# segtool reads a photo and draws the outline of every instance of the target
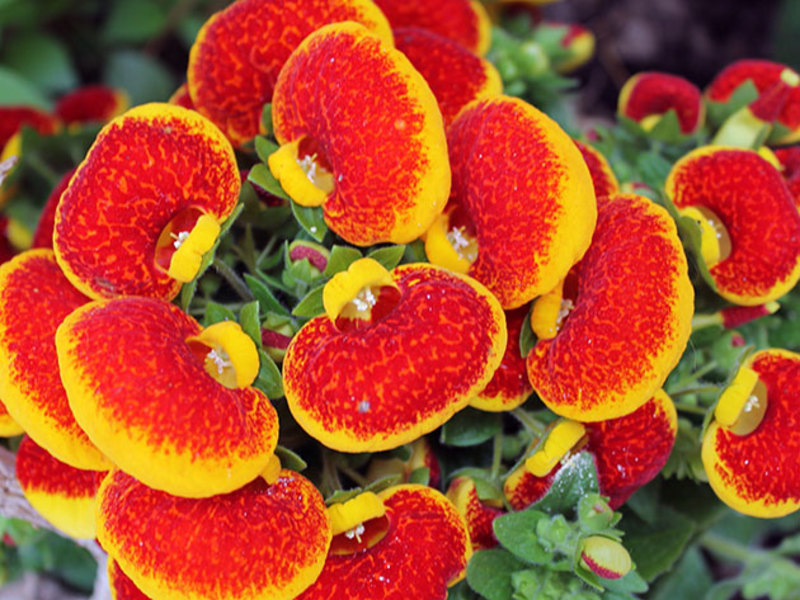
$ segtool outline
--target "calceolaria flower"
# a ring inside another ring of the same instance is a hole
[[[80,291],[95,299],[132,295],[172,299],[183,284],[197,276],[203,254],[211,249],[219,234],[221,224],[237,204],[240,187],[239,173],[230,143],[212,123],[196,112],[172,105],[155,103],[139,106],[118,117],[105,126],[73,176],[57,207],[55,219],[54,247],[59,264],[67,277]]]
[[[669,110],[675,111],[681,134],[688,135],[697,132],[704,122],[704,107],[699,89],[684,78],[660,72],[643,72],[635,75],[629,79],[621,90],[618,103],[618,113],[635,121],[648,131],[652,130]]]
[[[130,99],[125,91],[102,85],[89,85],[75,90],[60,98],[55,107],[54,114],[65,126],[78,126],[93,123],[104,123],[121,114],[130,106]]]
[[[783,350],[769,349],[754,354],[741,366],[729,386],[724,390],[714,411],[714,419],[703,436],[702,459],[711,487],[722,501],[740,513],[763,518],[780,517],[800,509],[800,479],[797,475],[797,456],[800,440],[796,409],[800,396],[800,355]]]
[[[790,147],[775,149],[774,154],[778,161],[784,179],[794,199],[796,205],[800,210],[800,146],[794,146]]]
[[[426,234],[426,252],[431,262],[473,277],[488,287],[506,309],[518,307],[555,287],[588,248],[596,220],[596,202],[589,171],[573,142],[555,122],[532,106],[517,98],[500,96],[471,103],[461,112],[448,131],[448,143],[453,176],[453,189],[447,208]]]
[[[421,485],[399,485],[377,494],[367,491],[343,504],[335,504],[330,507],[333,537],[325,565],[318,579],[296,600],[370,600],[374,599],[397,600],[409,599],[432,600],[446,597],[447,588],[462,578],[472,550],[464,522],[450,501],[438,491]]]
[[[530,322],[539,339],[527,358],[528,377],[546,406],[561,416],[584,422],[616,418],[633,412],[654,395],[678,361],[690,336],[694,293],[688,274],[688,265],[674,222],[665,210],[644,197],[631,195],[615,195],[598,199],[599,217],[591,246],[582,260],[556,289],[536,299]]]
[[[380,451],[390,449],[411,441],[443,424],[484,388],[499,365],[507,340],[505,319],[497,300],[478,282],[428,264],[405,265],[388,272],[377,261],[367,258],[357,261],[326,284],[323,295],[326,313],[311,320],[294,336],[283,363],[284,389],[291,413],[306,432],[330,448],[346,452]]]
[[[575,143],[581,153],[590,173],[592,180],[596,196],[598,197],[611,195],[620,192],[620,187],[618,181],[607,160],[600,152],[587,143],[575,140]]]
[[[350,243],[364,246],[381,242],[406,243],[418,238],[441,212],[450,191],[450,172],[442,117],[430,87],[403,54],[385,43],[383,39],[357,23],[342,23],[323,27],[305,39],[288,60],[280,73],[273,100],[273,126],[281,148],[269,157],[269,168],[295,202],[304,206],[322,206],[325,221],[332,230]],[[317,85],[320,80],[330,81],[328,86]]]
[[[470,477],[456,477],[450,484],[447,491],[447,496],[464,519],[469,533],[473,551],[493,548],[499,544],[494,534],[492,525],[495,518],[505,513],[501,500],[482,501],[477,492],[475,483]]]
[[[705,146],[692,151],[675,164],[666,182],[666,192],[681,214],[695,218],[702,233],[701,253],[719,294],[731,302],[742,305],[758,305],[777,299],[793,288],[800,277],[800,215],[779,171],[754,151],[714,146]]]
[[[56,337],[61,375],[75,418],[91,439],[114,464],[152,488],[187,497],[202,497],[228,492],[249,482],[266,468],[277,442],[278,428],[276,411],[262,392],[250,386],[260,367],[255,344],[234,321],[224,321],[204,328],[172,304],[160,300],[132,297],[88,303],[68,316],[59,328]]]
[[[192,107],[215,123],[237,147],[260,133],[262,106],[271,101],[278,74],[289,56],[305,37],[324,25],[344,21],[359,22],[391,44],[392,34],[385,16],[368,0],[238,0],[211,17],[199,32],[190,53],[187,74],[188,91]]]

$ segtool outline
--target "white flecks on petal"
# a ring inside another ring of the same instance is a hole
[[[358,403],[357,409],[359,413],[368,413],[371,407],[371,403],[369,401],[363,400],[362,401]]]

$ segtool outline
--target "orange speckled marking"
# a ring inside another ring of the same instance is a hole
[[[112,600],[151,600],[151,598],[139,590],[130,578],[120,569],[118,564],[113,558],[109,557],[107,564],[107,568],[109,584],[111,591]]]
[[[311,483],[296,472],[282,469],[279,479],[270,486],[261,476],[234,492],[202,499],[181,498],[151,489],[120,471],[115,471],[103,482],[98,493],[98,540],[123,571],[145,595],[162,600],[213,598],[217,600],[291,600],[312,583],[322,569],[331,539],[330,523],[322,497]]]
[[[469,477],[457,477],[451,483],[446,494],[464,519],[467,526],[473,551],[495,548],[498,543],[493,531],[493,522],[495,518],[505,513],[503,509],[483,503],[478,496],[474,482]]]
[[[487,286],[507,309],[518,307],[555,287],[588,248],[596,220],[596,204],[590,173],[573,142],[554,121],[522,100],[501,96],[473,103],[463,110],[448,131],[448,144],[453,176],[453,187],[450,202],[459,207],[478,237],[478,257],[467,273]]]
[[[56,209],[61,196],[66,189],[71,179],[75,172],[75,169],[71,169],[64,175],[56,186],[51,192],[41,213],[39,219],[36,229],[33,236],[32,248],[53,248],[53,233]]]
[[[632,76],[626,83],[620,93],[618,107],[618,112],[638,122],[651,115],[662,115],[671,109],[675,110],[682,134],[694,133],[703,124],[704,112],[700,90],[690,82],[682,77],[660,72],[643,72]]]
[[[470,542],[464,521],[450,501],[438,491],[420,485],[403,485],[390,488],[379,494],[386,506],[389,525],[388,533],[374,546],[358,554],[342,555],[329,554],[319,579],[296,600],[359,600],[366,599],[399,600],[429,600],[446,598],[446,589],[461,577],[471,554]]]
[[[677,430],[677,415],[671,399],[660,389],[654,397],[632,413],[620,418],[586,424],[586,441],[580,450],[591,453],[597,469],[600,494],[608,496],[611,508],[616,509],[623,505],[635,491],[653,479],[665,465],[673,447]],[[522,510],[543,497],[558,472],[566,465],[561,462],[544,477],[538,477],[527,471],[523,465],[510,475],[505,484],[505,493],[509,503],[515,510]]]
[[[449,126],[463,107],[474,100],[495,96],[502,93],[502,81],[496,68],[488,61],[473,54],[460,44],[431,31],[414,27],[405,27],[394,30],[396,48],[405,54],[431,87],[443,116],[445,127]]]
[[[0,267],[0,397],[13,418],[35,441],[58,459],[76,468],[91,469],[106,469],[109,465],[101,453],[90,441],[73,417],[60,379],[54,338],[57,327],[71,311],[89,301],[68,282],[59,269],[51,250],[37,249],[22,253]]]
[[[527,376],[525,359],[521,356],[519,342],[522,326],[528,311],[528,307],[521,307],[514,310],[505,312],[508,335],[505,352],[501,363],[486,388],[470,401],[470,405],[481,410],[498,412],[511,410],[522,404],[533,391]]]
[[[692,151],[675,164],[664,188],[676,207],[701,206],[708,208],[720,219],[731,239],[731,254],[724,260],[711,267],[710,272],[721,296],[737,304],[756,305],[775,300],[791,289],[800,277],[800,216],[789,191],[777,170],[755,152],[741,149],[707,146]]]
[[[620,417],[634,411],[655,394],[679,359],[690,335],[694,293],[688,274],[687,261],[673,221],[665,210],[643,197],[628,195],[615,195],[600,199],[598,221],[592,244],[583,259],[571,273],[577,283],[573,309],[553,340],[539,340],[527,358],[528,375],[533,386],[547,406],[559,415],[582,422]]]
[[[442,211],[450,191],[450,173],[442,117],[430,88],[406,57],[357,23],[342,23],[324,27],[308,37],[290,57],[280,75],[273,99],[273,122],[277,140],[284,145],[303,139],[311,141],[320,160],[333,175],[334,191],[326,196],[323,206],[325,221],[336,233],[351,243],[365,246],[380,242],[407,243],[419,237]],[[336,81],[336,85],[319,85],[319,81]]]
[[[198,335],[202,330],[199,324],[176,307],[163,301],[143,298],[123,298],[91,303],[72,313],[58,330],[56,338],[62,377],[75,418],[94,442],[120,468],[152,487],[188,497],[202,497],[233,490],[248,482],[264,470],[276,445],[278,431],[277,414],[267,398],[255,388],[229,389],[220,384],[205,371],[203,361],[194,354],[187,340]]]
[[[160,233],[175,213],[191,206],[223,222],[238,202],[240,178],[232,148],[220,131],[209,121],[194,111],[166,104],[147,104],[132,109],[104,127],[70,182],[56,209],[54,241],[56,256],[68,279],[85,294],[96,299],[126,295],[137,295],[172,299],[182,285],[155,264],[155,249]]]
[[[340,332],[326,315],[312,319],[294,337],[284,360],[283,381],[289,408],[297,421],[308,433],[330,448],[347,452],[379,451],[394,448],[436,428],[465,406],[477,391],[485,387],[500,362],[507,338],[504,316],[495,298],[477,282],[427,264],[415,264],[396,268],[392,273],[401,293],[398,303],[391,312],[369,326],[350,332]]]
[[[590,173],[595,191],[596,197],[606,196],[620,192],[619,184],[606,158],[597,150],[588,144],[575,140],[575,143],[581,153]]]
[[[27,436],[24,436],[16,456],[16,475],[25,496],[34,508],[49,522],[61,531],[72,537],[80,539],[94,539],[96,533],[95,494],[100,483],[106,475],[106,471],[83,470],[72,467],[56,459]]]
[[[491,42],[489,18],[484,8],[480,2],[468,0],[439,0],[435,2],[427,2],[423,0],[377,0],[375,2],[387,17],[393,30],[406,27],[415,27],[425,29],[456,42],[471,52],[483,57],[488,50]]]
[[[54,112],[59,119],[66,124],[80,124],[96,122],[104,123],[125,111],[130,106],[130,100],[124,91],[101,85],[88,85],[80,88],[64,96],[57,102]]]
[[[259,133],[263,105],[271,101],[280,70],[291,54],[304,38],[324,25],[344,21],[359,22],[391,44],[392,34],[385,16],[368,0],[238,0],[209,19],[200,31],[190,52],[187,83],[194,107],[220,127],[237,147]]]
[[[705,433],[702,449],[702,460],[712,488],[720,499],[732,508],[744,514],[764,518],[774,518],[789,514],[800,508],[800,470],[796,459],[800,450],[800,418],[796,409],[800,400],[800,355],[788,351],[771,349],[759,352],[751,356],[744,365],[754,369],[767,388],[767,407],[761,422],[751,434],[742,436],[736,435],[714,421]]]

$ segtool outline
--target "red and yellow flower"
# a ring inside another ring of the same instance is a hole
[[[618,113],[636,121],[646,130],[652,130],[668,111],[673,110],[677,117],[681,133],[688,135],[694,133],[704,124],[704,107],[699,89],[689,81],[681,77],[661,72],[643,72],[635,75],[628,80],[621,90],[618,105]]]
[[[468,477],[456,477],[450,484],[446,494],[464,520],[468,530],[473,551],[495,548],[499,543],[494,534],[493,527],[493,520],[506,512],[502,507],[502,501],[483,501],[478,495],[474,481]]]
[[[592,180],[596,196],[598,197],[611,195],[620,192],[620,187],[618,181],[606,158],[597,150],[589,144],[574,140],[589,170]]]
[[[121,90],[102,85],[89,85],[77,89],[60,98],[55,107],[54,112],[55,116],[66,125],[93,123],[104,123],[121,114],[130,106],[130,100],[127,94]]]

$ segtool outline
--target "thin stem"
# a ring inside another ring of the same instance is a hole
[[[336,467],[334,458],[329,450],[321,448],[322,458],[322,477],[320,487],[324,497],[328,497],[334,492],[343,488]]]
[[[673,386],[670,386],[671,389],[681,390],[694,383],[718,367],[718,363],[714,360],[712,360],[707,363],[692,373],[676,382]],[[667,394],[678,393],[676,392],[671,392],[668,390]]]
[[[342,464],[337,464],[337,469],[348,477],[361,487],[366,487],[370,483],[368,479],[350,467]]]
[[[692,331],[696,331],[714,325],[721,325],[721,318],[718,313],[714,313],[710,314],[695,314],[691,322]]]
[[[719,392],[722,386],[714,385],[705,385],[703,386],[698,386],[685,388],[680,390],[667,393],[672,399],[685,395],[694,394],[698,394],[714,392]]]
[[[261,263],[271,254],[278,240],[278,237],[270,237],[267,243],[261,252],[256,259],[255,264],[258,269]]]
[[[765,554],[762,550],[748,547],[731,540],[722,537],[712,532],[706,532],[699,540],[700,544],[705,548],[717,556],[746,564],[750,562],[756,557],[760,557]]]
[[[499,476],[502,463],[503,437],[502,430],[494,436],[493,445],[493,456],[490,474],[493,481],[496,480]]]
[[[230,267],[218,257],[215,257],[212,264],[218,274],[222,276],[226,281],[246,303],[255,299],[243,279]]]
[[[29,155],[25,156],[25,164],[31,168],[36,174],[47,180],[48,185],[53,188],[60,182],[61,176],[47,164],[39,158],[39,156],[35,153],[29,153]]]
[[[520,407],[518,407],[509,412],[525,427],[525,428],[537,435],[541,435],[545,430],[546,426]]]
[[[694,414],[701,415],[705,415],[708,409],[703,407],[682,403],[675,403],[675,406],[678,411]]]

